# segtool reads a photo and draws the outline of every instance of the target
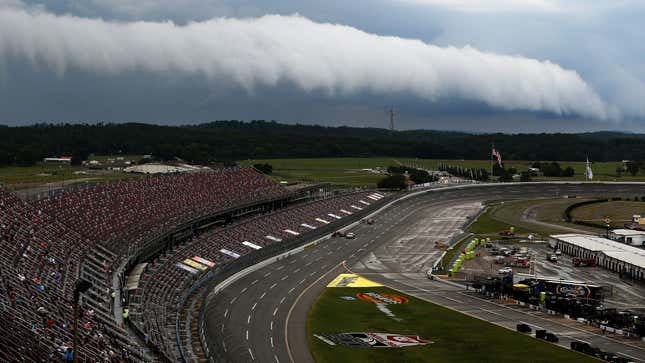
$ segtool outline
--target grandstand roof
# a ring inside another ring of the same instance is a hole
[[[557,235],[551,235],[552,238],[560,240],[564,242],[578,246],[589,251],[600,252],[615,259],[643,268],[645,268],[645,250],[638,248],[619,242],[614,241],[609,239],[597,236],[581,234],[561,234]]]

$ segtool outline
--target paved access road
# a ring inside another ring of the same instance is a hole
[[[220,293],[207,311],[206,322],[208,336],[219,343],[226,360],[232,362],[258,361],[263,362],[312,362],[305,329],[306,316],[310,306],[326,285],[339,273],[346,271],[343,264],[373,279],[441,304],[460,306],[462,301],[470,302],[464,312],[484,312],[488,319],[503,325],[498,314],[507,315],[496,309],[506,309],[463,293],[455,287],[427,280],[425,273],[439,253],[434,247],[434,240],[444,240],[457,233],[468,217],[477,213],[480,204],[486,200],[510,198],[548,197],[570,195],[606,195],[610,193],[624,193],[630,195],[643,195],[645,186],[635,184],[617,185],[595,184],[525,184],[521,185],[500,185],[448,190],[437,190],[396,203],[376,216],[374,225],[359,225],[352,230],[358,236],[353,240],[336,238],[260,269],[235,282]],[[514,309],[522,320],[531,323],[531,312],[518,312]],[[546,322],[540,320],[534,324],[552,329]],[[640,354],[638,350],[628,353]]]

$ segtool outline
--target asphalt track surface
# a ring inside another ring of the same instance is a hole
[[[434,191],[400,201],[378,214],[373,225],[360,224],[351,230],[356,234],[356,239],[333,238],[302,252],[264,267],[236,281],[218,294],[206,313],[206,329],[208,338],[219,344],[228,362],[314,362],[309,351],[305,325],[309,308],[325,287],[338,274],[351,270],[379,282],[411,294],[493,322],[502,326],[513,327],[520,321],[527,323],[535,328],[544,327],[562,337],[561,343],[565,345],[572,339],[584,340],[608,350],[620,352],[638,361],[645,361],[645,350],[625,343],[614,337],[608,337],[585,331],[580,324],[568,321],[553,321],[520,307],[508,307],[480,298],[458,287],[426,279],[425,272],[439,253],[433,247],[434,230],[441,239],[459,232],[460,225],[471,214],[476,214],[478,204],[486,200],[540,197],[555,197],[578,195],[600,196],[612,194],[645,195],[645,185],[629,184],[526,184],[522,185],[500,185],[471,188]],[[457,211],[458,217],[445,211]],[[444,228],[447,222],[451,228]]]

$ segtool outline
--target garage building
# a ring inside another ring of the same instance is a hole
[[[595,259],[597,265],[615,272],[622,273],[624,277],[630,277],[637,280],[641,280],[645,279],[645,250],[627,245],[623,243],[597,236],[581,234],[561,234],[557,235],[550,235],[551,243],[561,249],[563,253],[577,257]]]

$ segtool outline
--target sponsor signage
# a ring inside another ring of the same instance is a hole
[[[197,262],[191,259],[186,259],[182,261],[184,264],[192,267],[199,270],[206,270],[208,267]]]
[[[395,294],[385,293],[367,292],[369,293],[358,293],[357,297],[365,301],[372,302],[378,304],[404,304],[408,303],[408,299],[404,297]]]
[[[344,209],[339,210],[343,213],[348,214],[346,215],[350,215],[354,214]]]
[[[239,258],[240,256],[239,254],[234,252],[227,249],[221,249],[220,252],[234,258]]]
[[[353,208],[357,210],[362,210],[364,209],[355,205],[351,205],[351,208]]]
[[[215,265],[215,263],[208,260],[200,257],[198,256],[193,256],[192,258],[193,260],[202,264],[210,267],[214,267]]]
[[[562,295],[568,296],[583,297],[591,297],[591,290],[586,286],[582,285],[562,284],[558,284],[555,289],[557,294]]]
[[[334,345],[339,345],[348,347],[371,348],[400,348],[412,346],[426,345],[432,343],[432,341],[426,340],[414,335],[406,335],[386,333],[358,332],[349,332],[345,333],[330,333],[313,335],[327,344]]]
[[[367,202],[362,200],[359,200],[359,203],[366,205],[370,206],[369,205],[371,204]]]
[[[355,274],[340,274],[326,286],[328,287],[378,287],[382,286],[382,285],[367,279],[359,276]]]
[[[261,249],[262,247],[252,243],[248,241],[243,241],[242,244],[246,246],[254,249],[257,250]]]
[[[328,216],[333,217],[331,218],[341,219],[341,217],[335,214],[329,213],[328,212]]]
[[[301,234],[297,232],[290,229],[285,229],[284,231],[290,234],[294,235],[296,236]]]
[[[316,227],[309,224],[303,223],[302,222],[301,226],[314,230],[316,229]]]
[[[196,269],[186,265],[180,262],[176,263],[176,266],[180,268],[193,274],[197,274],[199,271]]]
[[[265,238],[266,238],[273,241],[277,242],[281,242],[282,240],[282,239],[269,235],[265,236]]]
[[[320,218],[316,218],[315,220],[322,223],[327,224],[328,224],[331,223],[326,220]]]

